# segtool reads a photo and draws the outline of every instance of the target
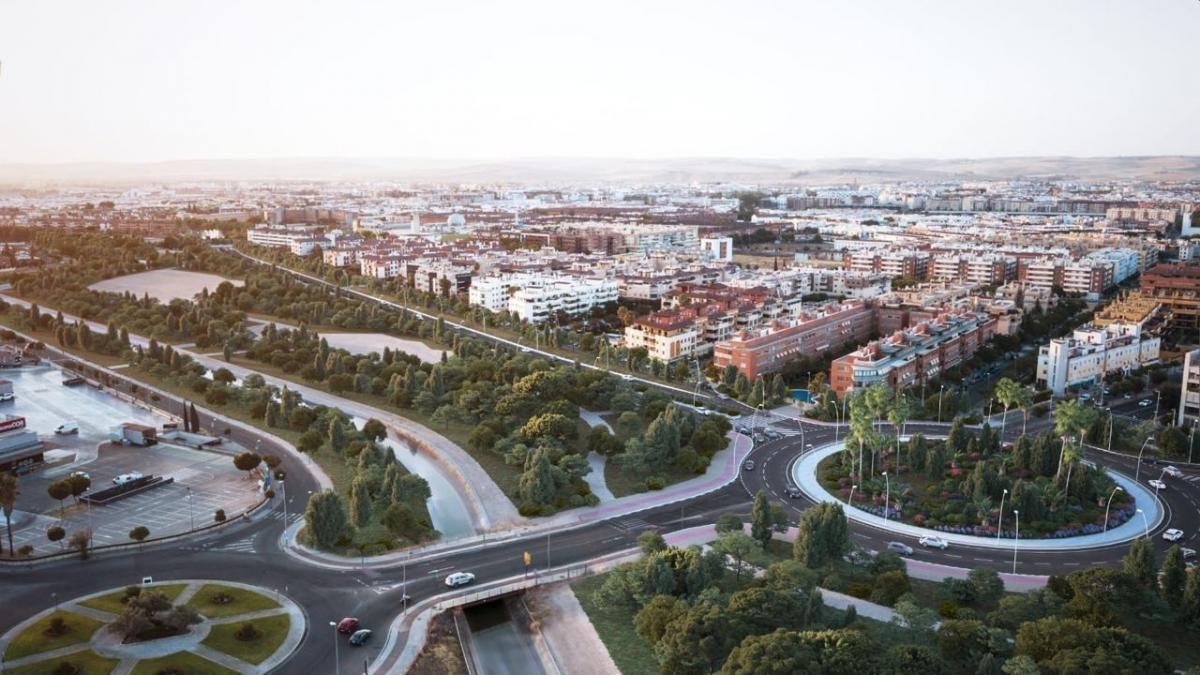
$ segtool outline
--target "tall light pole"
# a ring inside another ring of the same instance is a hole
[[[193,495],[191,487],[189,486],[185,489],[187,489],[188,506],[190,523],[190,531],[194,531],[195,527],[193,505]]]
[[[1189,435],[1189,447],[1188,460],[1189,464],[1192,463],[1192,459],[1194,447],[1194,439],[1196,428],[1197,421],[1200,420],[1200,418],[1194,418],[1193,421],[1192,428]]]
[[[288,525],[287,499],[286,488],[286,480],[280,480],[279,483],[281,487],[283,502],[282,500],[283,508],[283,514],[284,526],[285,532]]]
[[[1106,507],[1104,523],[1104,532],[1108,531],[1107,530],[1109,519],[1109,511],[1111,504],[1111,502],[1117,491],[1123,491],[1123,488],[1120,486],[1115,486],[1106,503]]]
[[[1108,410],[1109,414],[1109,423],[1107,443],[1107,450],[1111,452],[1112,447],[1112,443],[1114,422],[1113,413],[1110,407]]]
[[[938,422],[940,423],[942,420],[942,410],[943,400],[944,384],[942,384],[939,389],[938,402]]]
[[[999,541],[1001,537],[1002,531],[1002,525],[1004,502],[1005,498],[1008,493],[1008,489],[1004,489],[1002,493],[1002,498],[1000,504],[998,523],[997,540]]]
[[[1156,399],[1154,417],[1155,421],[1158,418],[1161,399],[1161,390],[1156,392]]]
[[[1145,537],[1149,538],[1148,520],[1143,510],[1139,508],[1137,509],[1137,513],[1141,514],[1144,524],[1144,529]]]
[[[1016,575],[1017,569],[1017,559],[1019,536],[1019,510],[1014,510],[1015,524],[1014,549],[1013,552],[1013,564],[1012,573]]]
[[[848,506],[852,506],[852,500],[854,491],[857,487],[857,484],[853,484],[848,497],[847,504]]]
[[[334,621],[330,621],[329,624],[334,630],[333,632],[335,648],[335,675],[340,675],[340,665],[339,644],[337,628],[338,623]]]
[[[885,496],[884,515],[885,521],[888,520],[890,511],[890,480],[886,471],[882,472],[882,474],[885,479]]]
[[[1142,456],[1147,445],[1152,439],[1152,437],[1147,437],[1140,449],[1138,455],[1137,462],[1135,468],[1135,482],[1137,482],[1140,476],[1140,466],[1142,462]]]

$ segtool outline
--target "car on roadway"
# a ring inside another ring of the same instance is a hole
[[[789,498],[794,499],[799,498],[803,496],[803,492],[796,485],[790,485],[785,488],[785,495]]]
[[[1146,464],[1155,465],[1158,463],[1156,458],[1153,456],[1144,456],[1141,460],[1141,462]]]
[[[349,639],[349,644],[352,646],[361,646],[372,636],[372,631],[368,629],[361,629],[354,632]]]
[[[887,549],[896,553],[903,555],[911,555],[915,552],[913,548],[901,542],[895,541],[887,542]]]
[[[141,473],[137,471],[119,475],[112,479],[112,483],[115,485],[123,485],[140,479],[144,477]]]
[[[1086,392],[1084,392],[1079,395],[1079,400],[1083,401],[1087,401],[1091,399],[1091,394]]]
[[[1165,475],[1175,478],[1180,478],[1183,476],[1183,472],[1178,468],[1172,465],[1167,465],[1163,471]]]
[[[1151,405],[1153,403],[1151,399],[1144,399],[1140,401],[1139,400],[1138,406],[1141,407],[1147,407]]]
[[[749,435],[751,433],[748,427],[742,426],[738,426],[736,429],[738,433],[745,435]]]
[[[90,477],[89,473],[85,471],[78,470],[70,473],[68,478],[75,478],[77,477],[89,480],[90,482]]]
[[[753,471],[756,466],[754,460],[746,460],[743,465],[743,469],[747,471]]]
[[[812,450],[813,448],[813,444],[811,443],[807,443],[806,446],[806,450]]]
[[[947,549],[949,545],[948,541],[938,536],[924,536],[919,539],[920,544],[928,548],[937,548],[943,550]]]
[[[457,572],[449,575],[445,578],[445,584],[452,588],[463,586],[474,582],[476,576],[472,573],[466,572]]]
[[[57,427],[54,432],[57,435],[65,435],[78,434],[79,430],[78,424],[72,421],[70,422],[65,422]]]
[[[341,634],[351,634],[358,630],[360,623],[359,619],[350,617],[346,617],[339,621],[336,627],[336,631]]]
[[[1161,539],[1172,542],[1180,541],[1184,535],[1183,531],[1175,528],[1171,528],[1164,531]]]
[[[1165,490],[1167,486],[1165,482],[1161,480],[1157,479],[1152,479],[1148,481],[1149,485],[1157,490]]]
[[[1190,559],[1195,558],[1197,553],[1195,549],[1184,547],[1180,548],[1182,556],[1186,561]]]

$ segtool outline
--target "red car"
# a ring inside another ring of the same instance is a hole
[[[344,618],[337,624],[336,628],[337,632],[343,634],[350,634],[356,631],[360,624],[359,620],[356,618]]]

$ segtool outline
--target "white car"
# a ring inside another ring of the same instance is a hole
[[[949,545],[948,541],[938,536],[924,536],[919,539],[919,543],[923,546],[930,548],[937,548],[943,550],[947,549]]]
[[[1152,479],[1147,482],[1150,486],[1158,490],[1166,490],[1166,485],[1164,481],[1157,479]]]
[[[122,474],[111,480],[114,485],[122,485],[143,478],[143,474],[139,472],[130,472],[132,473]]]
[[[1191,548],[1182,547],[1181,550],[1182,557],[1186,560],[1188,560],[1196,557],[1196,550]]]
[[[1151,405],[1153,403],[1151,399],[1143,399],[1137,404],[1141,407],[1147,407]]]
[[[65,435],[76,434],[80,431],[77,422],[65,422],[57,427],[55,430],[55,434],[60,435]]]
[[[1179,541],[1183,538],[1184,534],[1181,530],[1172,528],[1164,531],[1162,535],[1162,538],[1167,541],[1174,542]]]
[[[887,549],[896,553],[903,555],[911,555],[915,552],[911,547],[901,542],[892,541],[887,543]]]
[[[464,572],[456,572],[447,576],[445,580],[445,584],[450,587],[458,587],[472,583],[475,579],[475,574]]]
[[[1169,465],[1163,469],[1163,473],[1174,478],[1180,478],[1183,476],[1183,472],[1175,466]]]
[[[0,402],[4,402],[11,401],[15,399],[15,394],[9,392],[4,393],[0,393]]]

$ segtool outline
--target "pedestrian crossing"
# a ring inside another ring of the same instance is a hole
[[[253,554],[257,553],[254,542],[251,538],[228,543],[216,544],[204,544],[192,546],[182,547],[182,550],[201,552],[216,552],[239,553]]]
[[[612,521],[607,524],[617,530],[623,532],[628,532],[649,529],[655,527],[648,522],[642,519],[634,517],[629,517]]]

